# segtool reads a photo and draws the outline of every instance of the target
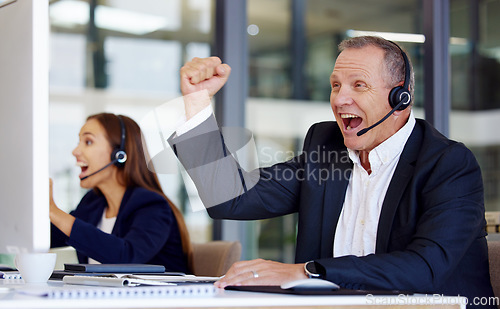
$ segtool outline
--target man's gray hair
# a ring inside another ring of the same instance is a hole
[[[338,46],[340,52],[350,48],[360,48],[371,45],[382,49],[385,52],[384,61],[386,72],[385,72],[387,87],[390,88],[394,87],[400,83],[404,82],[405,76],[404,60],[400,49],[394,44],[397,44],[377,36],[360,36],[344,40]],[[406,53],[410,69],[410,79],[408,87],[412,98],[414,97],[414,89],[415,81],[413,68],[408,54]],[[409,103],[413,105],[413,102]]]

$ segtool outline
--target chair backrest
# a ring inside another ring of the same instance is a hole
[[[56,253],[57,256],[56,261],[55,270],[64,270],[64,264],[69,263],[78,263],[78,260],[76,252],[74,248],[69,246],[65,247],[52,248],[48,251],[51,252]]]
[[[496,241],[490,240],[488,242],[489,268],[490,270],[490,278],[494,293],[496,297],[500,297],[500,241],[494,240]]]
[[[213,242],[201,243],[192,243],[192,271],[195,276],[221,276],[225,274],[232,264],[240,260],[241,254],[241,244],[237,241],[211,241]]]

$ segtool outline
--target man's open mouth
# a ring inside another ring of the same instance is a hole
[[[355,129],[361,124],[362,120],[362,118],[358,116],[353,114],[349,114],[345,113],[346,114],[340,114],[341,117],[344,125],[344,129],[347,130]]]

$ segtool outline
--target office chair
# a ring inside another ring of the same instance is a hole
[[[490,278],[494,293],[496,297],[500,297],[500,241],[496,240],[489,240],[488,243],[489,266],[490,272]],[[497,307],[500,309],[500,305]]]
[[[192,243],[192,271],[195,276],[221,276],[225,274],[232,264],[240,260],[241,254],[241,244],[237,241],[213,241],[205,243]]]
[[[65,247],[52,248],[48,251],[51,252],[56,253],[57,257],[56,261],[55,270],[64,270],[64,264],[67,263],[78,263],[78,260],[75,249],[72,247],[69,246]]]

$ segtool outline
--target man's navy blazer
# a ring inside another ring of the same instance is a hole
[[[211,217],[222,219],[251,220],[267,218],[298,212],[298,228],[296,254],[296,263],[314,260],[326,270],[326,279],[348,288],[363,289],[395,289],[423,293],[467,296],[472,303],[474,297],[493,297],[489,274],[481,171],[472,153],[463,144],[447,139],[424,120],[418,120],[405,146],[383,202],[378,225],[375,254],[361,257],[349,256],[333,258],[333,245],[337,222],[341,213],[352,167],[339,127],[335,122],[325,122],[316,124],[311,127],[306,137],[302,154],[286,162],[260,169],[259,179],[255,186],[236,198],[207,209]],[[182,163],[186,165],[181,156],[174,139],[172,144]],[[219,151],[220,156],[227,156],[225,151]]]
[[[219,219],[254,220],[275,217],[298,212],[297,244],[295,259],[298,264],[313,260],[325,270],[326,278],[345,288],[403,290],[421,293],[467,296],[472,304],[474,297],[493,297],[493,292],[490,283],[484,212],[483,188],[480,168],[471,151],[462,144],[447,139],[424,120],[417,119],[415,126],[404,148],[386,193],[380,215],[377,232],[375,253],[363,257],[347,256],[333,258],[333,245],[337,223],[341,213],[353,165],[348,155],[340,129],[336,122],[324,122],[313,125],[306,136],[302,153],[291,160],[248,172],[236,165],[222,135],[213,116],[203,123],[183,136],[170,138],[169,143],[193,180],[210,216]],[[216,203],[217,197],[222,195],[231,197]]]

